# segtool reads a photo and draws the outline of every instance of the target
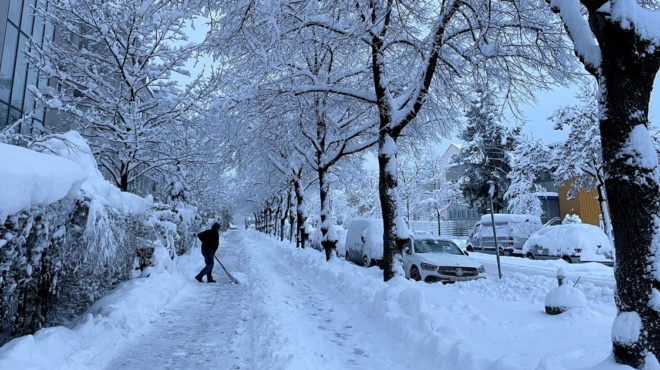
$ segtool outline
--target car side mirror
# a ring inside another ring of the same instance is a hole
[[[410,254],[412,253],[410,248],[408,247],[407,246],[404,250],[404,251],[406,254]]]

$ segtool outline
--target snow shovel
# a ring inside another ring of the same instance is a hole
[[[232,282],[236,284],[239,284],[239,281],[233,276],[230,273],[224,266],[217,256],[214,255],[215,258],[227,275]]]

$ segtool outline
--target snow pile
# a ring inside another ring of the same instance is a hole
[[[75,131],[70,131],[34,145],[34,150],[0,143],[0,166],[3,180],[0,184],[0,222],[4,221],[8,215],[13,215],[34,205],[49,205],[69,195],[77,195],[80,188],[88,194],[95,194],[117,210],[126,214],[144,213],[148,201],[134,194],[123,192],[104,179],[98,170],[97,165],[85,140]]]
[[[77,164],[59,156],[39,153],[25,148],[0,143],[0,167],[2,174],[0,184],[0,222],[4,222],[7,216],[13,215],[34,205],[48,205],[62,199],[68,195],[75,195],[81,184],[87,179],[86,173]]]
[[[555,278],[508,273],[503,280],[491,279],[451,285],[417,283],[398,277],[386,283],[382,281],[382,271],[376,267],[367,269],[338,259],[325,262],[315,250],[297,250],[287,243],[277,242],[261,234],[249,235],[261,245],[276,248],[278,255],[311,282],[323,287],[336,298],[335,304],[342,309],[341,314],[355,317],[355,321],[367,319],[366,326],[375,328],[377,335],[364,339],[379,343],[391,337],[399,344],[397,353],[387,353],[391,358],[410,363],[420,368],[492,370],[499,369],[528,369],[561,370],[569,368],[591,366],[595,369],[611,369],[626,368],[614,364],[608,356],[611,345],[608,339],[609,329],[615,314],[612,290],[581,282],[579,286],[587,298],[588,304],[580,310],[544,319],[543,306],[546,292],[557,287]],[[263,315],[268,326],[263,334],[263,342],[256,346],[262,353],[254,357],[263,359],[255,368],[269,363],[277,368],[289,369],[322,368],[317,359],[306,355],[304,338],[299,338],[297,323],[289,322],[286,296],[291,293],[280,286],[270,286],[257,292],[257,297],[263,296],[262,312],[252,315],[253,318]],[[580,333],[575,340],[565,340],[570,332]],[[257,247],[247,249],[254,254],[261,253]],[[271,346],[270,350],[262,349],[269,341]],[[536,262],[518,258],[511,261]],[[285,352],[296,355],[284,356]]]
[[[58,135],[41,143],[35,144],[35,149],[44,152],[50,152],[74,162],[84,170],[88,178],[80,188],[87,194],[91,195],[95,198],[110,206],[120,213],[128,215],[144,213],[147,206],[151,201],[134,194],[120,191],[115,185],[104,179],[93,156],[92,152],[85,139],[76,131],[71,131]]]

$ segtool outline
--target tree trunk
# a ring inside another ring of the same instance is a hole
[[[649,54],[649,44],[636,37],[635,28],[623,29],[620,24],[601,13],[591,15],[590,25],[597,38],[603,54],[602,73],[599,84],[601,90],[600,109],[600,125],[606,186],[617,244],[615,276],[617,287],[615,297],[618,313],[612,329],[613,352],[616,362],[638,368],[644,367],[647,351],[660,358],[660,321],[658,317],[660,290],[657,234],[660,223],[660,195],[658,159],[648,130],[648,108],[654,79],[659,66],[660,53]]]
[[[295,207],[294,201],[295,197],[295,194],[292,194],[293,189],[290,189],[288,193],[289,213],[288,211],[289,217],[289,242],[293,242],[294,233],[295,227],[295,215],[293,211]]]
[[[331,222],[329,200],[329,187],[325,178],[327,173],[325,168],[319,168],[317,172],[318,174],[320,192],[321,214],[320,212],[322,238],[321,239],[321,244],[324,249],[326,257],[326,261],[329,261],[335,253],[336,245],[338,241],[336,240],[331,240],[327,238],[328,228]]]
[[[304,249],[306,240],[306,235],[303,231],[303,227],[307,217],[305,213],[304,206],[304,195],[303,190],[299,181],[294,181],[294,187],[296,195],[296,200],[297,204],[296,209],[297,209],[296,216],[297,217],[296,228],[298,237],[296,246]]]
[[[598,192],[598,200],[600,205],[603,221],[603,225],[605,233],[610,240],[610,241],[614,247],[614,238],[612,232],[611,219],[609,211],[607,197],[603,181],[602,183],[602,177],[596,187]]]
[[[119,187],[121,191],[127,192],[128,190],[128,173],[122,173],[120,178],[120,182]]]
[[[399,206],[398,192],[396,147],[396,143],[394,139],[387,130],[381,129],[378,145],[379,179],[379,194],[382,213],[384,233],[383,238],[383,259],[382,263],[384,277],[384,281],[388,281],[398,273],[403,272],[402,253],[403,245],[406,239],[401,239],[396,235],[401,231],[397,231],[397,221]],[[402,219],[400,223],[404,223]]]

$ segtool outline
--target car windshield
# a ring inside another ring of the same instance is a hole
[[[462,255],[462,253],[458,247],[452,241],[440,240],[427,239],[423,240],[414,240],[414,246],[416,253],[434,253],[449,254]]]

